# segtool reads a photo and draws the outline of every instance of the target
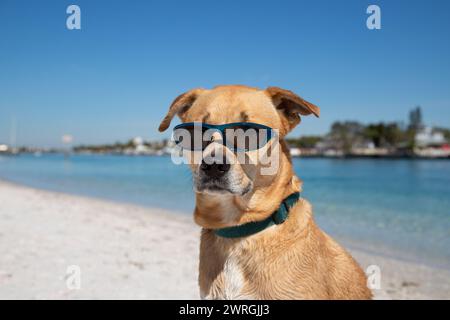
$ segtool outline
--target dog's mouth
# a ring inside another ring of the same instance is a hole
[[[204,193],[223,194],[228,194],[226,193],[233,194],[233,193],[230,189],[216,186],[215,186],[207,186],[209,187],[204,187],[197,192]]]
[[[196,192],[201,193],[225,194],[233,194],[233,191],[227,185],[227,184],[222,182],[218,180],[203,180],[196,188]]]
[[[250,191],[252,187],[251,183],[248,183],[245,187],[237,186],[230,186],[229,183],[224,183],[219,180],[210,180],[206,181],[202,181],[202,183],[196,185],[195,192],[199,193],[220,194],[227,194],[244,196],[246,194]]]

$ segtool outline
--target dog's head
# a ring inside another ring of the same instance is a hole
[[[274,129],[275,134],[271,135],[269,140],[261,142],[257,135],[256,150],[236,151],[229,147],[230,143],[223,143],[223,134],[217,130],[210,131],[202,148],[188,153],[194,180],[194,188],[197,193],[220,195],[246,196],[260,188],[270,185],[279,172],[278,153],[287,151],[283,143],[279,143],[300,121],[300,115],[308,115],[312,114],[319,116],[320,111],[318,107],[304,100],[292,92],[276,87],[270,87],[265,90],[261,90],[244,86],[218,86],[211,90],[201,89],[194,89],[179,96],[172,103],[167,114],[159,126],[160,131],[166,130],[174,116],[178,115],[183,123],[203,123],[213,125],[222,125],[238,123],[242,124],[249,123],[258,124]],[[227,135],[227,141],[232,141]]]

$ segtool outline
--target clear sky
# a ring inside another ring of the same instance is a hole
[[[333,121],[350,119],[363,122],[390,121],[406,121],[409,109],[421,104],[426,124],[450,127],[450,1],[370,1],[358,0],[324,1],[196,1],[130,1],[70,0],[38,1],[0,0],[0,142],[9,142],[12,118],[17,122],[17,145],[59,146],[62,134],[73,134],[76,144],[123,141],[135,136],[153,139],[168,137],[169,133],[159,134],[157,128],[170,103],[178,94],[195,87],[211,87],[218,84],[245,84],[258,87],[279,86],[293,91],[321,107],[321,119],[305,118],[293,135],[325,133]],[[381,6],[382,30],[366,29],[366,8],[370,3]],[[81,30],[67,30],[66,25],[66,7],[75,3],[81,7]]]

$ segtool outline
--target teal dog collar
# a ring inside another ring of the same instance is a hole
[[[289,213],[289,209],[293,207],[298,201],[300,197],[300,193],[297,192],[292,194],[283,200],[278,209],[274,213],[264,220],[260,221],[246,223],[241,225],[223,228],[214,230],[215,234],[221,237],[228,238],[236,238],[243,237],[255,234],[275,224],[278,225],[283,223],[288,217]]]

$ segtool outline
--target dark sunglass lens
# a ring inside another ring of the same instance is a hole
[[[178,128],[174,130],[174,140],[177,145],[182,148],[188,150],[201,150],[202,148],[203,127],[200,125],[187,125]]]
[[[223,139],[221,131],[213,126],[209,127],[211,128],[206,128],[203,132],[203,149],[204,149],[210,144],[214,141],[219,143],[223,143]]]
[[[227,148],[238,151],[247,151],[256,150],[264,146],[267,142],[270,135],[269,129],[267,129],[257,126],[243,124],[241,125],[237,125],[226,129]]]

